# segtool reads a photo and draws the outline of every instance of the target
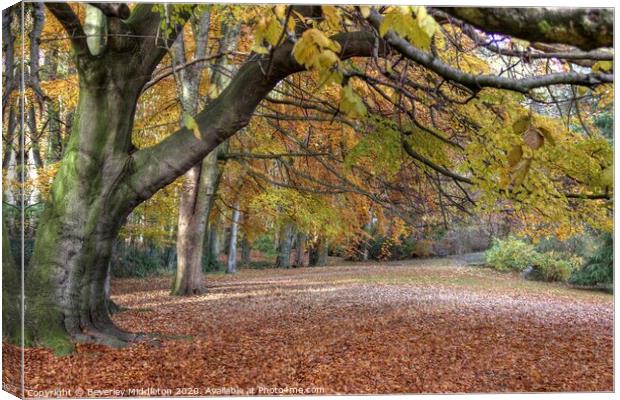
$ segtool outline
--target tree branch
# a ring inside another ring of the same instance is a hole
[[[502,7],[490,8],[457,7],[453,8],[441,8],[441,10],[482,30],[489,33],[496,33],[532,41],[551,43],[562,43],[578,47],[584,50],[590,50],[602,47],[613,47],[613,9],[569,8],[545,8],[541,7],[523,8],[506,8]]]
[[[147,199],[158,190],[171,182],[190,168],[218,145],[247,124],[261,100],[272,90],[279,81],[291,74],[302,71],[304,67],[296,62],[292,55],[293,42],[287,41],[272,51],[272,60],[254,55],[243,65],[224,91],[194,118],[200,130],[200,138],[196,137],[193,132],[185,128],[180,129],[156,145],[133,154],[136,172],[128,179],[128,184],[140,200]],[[369,32],[347,32],[334,35],[332,39],[340,44],[342,50],[340,56],[342,60],[357,56],[368,57],[375,54],[376,36]],[[380,42],[379,55],[385,55],[386,49],[384,43]],[[271,74],[266,74],[266,68],[271,62]]]
[[[127,4],[123,3],[103,3],[93,2],[88,4],[102,11],[105,16],[110,17],[116,17],[121,19],[125,19],[129,18],[130,14],[130,10]]]
[[[218,158],[220,160],[237,159],[276,159],[288,157],[311,157],[326,156],[331,154],[329,153],[316,153],[300,152],[298,153],[294,152],[289,153],[262,154],[250,153],[227,153],[219,155]]]
[[[425,67],[448,80],[461,84],[475,92],[485,87],[491,87],[525,93],[535,88],[560,84],[570,84],[589,87],[604,83],[613,83],[613,74],[599,73],[592,73],[586,74],[574,72],[564,73],[555,73],[542,76],[514,79],[493,75],[475,75],[464,72],[445,63],[433,55],[419,49],[390,30],[385,37],[390,46],[407,58]],[[372,11],[367,20],[378,30],[383,18],[378,12]]]
[[[171,31],[167,35],[160,30],[160,25],[162,16],[159,12],[152,10],[155,4],[149,3],[140,3],[135,6],[127,20],[125,21],[128,27],[134,32],[137,37],[141,37],[140,46],[140,56],[142,60],[142,69],[150,75],[166,53],[167,49],[171,47],[179,33],[183,29],[184,23],[191,17],[191,12],[182,12],[176,16],[183,21],[173,26]]]
[[[45,3],[45,5],[49,10],[61,24],[69,35],[75,53],[79,56],[90,54],[87,46],[85,33],[78,17],[71,8],[68,3]]]
[[[439,165],[435,163],[418,153],[414,151],[412,147],[405,139],[402,142],[404,149],[409,156],[421,162],[425,165],[438,172],[443,175],[447,176],[461,182],[469,184],[473,184],[473,181],[470,179],[457,174],[450,171],[446,168]]]

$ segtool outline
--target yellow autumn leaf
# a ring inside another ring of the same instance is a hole
[[[274,12],[278,18],[282,20],[285,17],[286,13],[286,5],[282,4],[279,4],[274,7]]]
[[[334,6],[330,5],[321,6],[324,18],[329,28],[334,29],[338,29],[340,26],[340,13],[339,9]]]
[[[310,70],[314,68],[321,70],[328,68],[339,61],[337,54],[340,50],[340,45],[327,37],[324,33],[317,29],[312,28],[305,31],[300,39],[298,40],[293,49],[293,55],[298,62]]]

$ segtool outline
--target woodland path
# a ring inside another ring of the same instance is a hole
[[[56,358],[44,349],[27,350],[27,387],[38,390],[58,388],[105,389],[155,388],[172,390],[172,394],[205,395],[222,393],[297,394],[302,388],[311,393],[380,393],[542,391],[613,391],[613,295],[573,289],[557,284],[525,281],[513,274],[502,274],[486,268],[468,266],[459,258],[377,263],[352,263],[319,268],[243,270],[238,275],[207,275],[208,294],[185,298],[169,296],[170,278],[124,279],[113,282],[113,300],[130,309],[113,316],[124,329],[162,334],[161,346],[143,343],[126,349],[109,349],[92,345],[79,347],[77,354]],[[15,349],[4,350],[5,363]],[[195,392],[181,393],[177,388],[192,388]]]

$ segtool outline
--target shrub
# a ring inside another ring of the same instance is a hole
[[[521,240],[512,237],[504,240],[495,239],[491,248],[485,252],[486,262],[494,268],[500,271],[506,271],[511,270],[522,271],[529,266],[534,265],[538,254],[535,250],[533,246]]]
[[[602,243],[592,256],[590,256],[583,267],[575,270],[569,280],[569,283],[578,285],[591,286],[602,284],[609,284],[613,283],[613,236],[610,234],[604,234]]]
[[[582,262],[580,257],[570,255],[566,256],[567,253],[555,251],[540,252],[536,251],[535,247],[521,240],[514,238],[509,238],[504,240],[495,240],[493,246],[485,253],[486,261],[494,268],[501,271],[507,271],[512,270],[519,271],[523,271],[528,267],[532,267],[534,271],[526,273],[533,279],[541,279],[545,281],[566,281],[571,275],[575,269],[579,268]]]
[[[430,240],[422,239],[423,240],[416,241],[413,247],[413,255],[416,257],[428,257],[433,255],[433,246],[434,242]]]
[[[164,275],[173,272],[176,267],[176,253],[173,246],[158,246],[153,243],[149,243],[142,246],[130,245],[121,240],[115,243],[112,254],[111,267],[111,275],[118,278],[133,277],[142,277]]]
[[[271,235],[264,234],[257,237],[255,241],[252,244],[252,248],[257,250],[267,257],[277,256],[277,250],[276,245]]]
[[[552,251],[545,253],[537,253],[534,262],[534,266],[540,273],[544,281],[566,281],[571,276],[572,272],[580,266],[582,262],[581,258],[575,256],[571,256],[567,258],[563,257],[562,254],[554,251]]]

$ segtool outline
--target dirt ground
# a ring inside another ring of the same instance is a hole
[[[185,298],[169,296],[171,278],[129,279],[113,281],[113,300],[129,309],[113,316],[117,324],[127,330],[156,334],[160,339],[122,349],[111,349],[93,345],[80,345],[72,356],[55,357],[47,349],[26,349],[26,387],[30,397],[51,396],[64,389],[64,396],[114,396],[248,394],[277,394],[503,392],[576,391],[613,391],[613,296],[603,293],[571,289],[559,284],[523,281],[520,277],[477,267],[468,267],[453,258],[386,263],[349,264],[317,268],[244,270],[234,276],[210,275],[206,276],[207,294]],[[4,382],[18,382],[16,368],[10,365],[19,356],[17,348],[3,346]]]

